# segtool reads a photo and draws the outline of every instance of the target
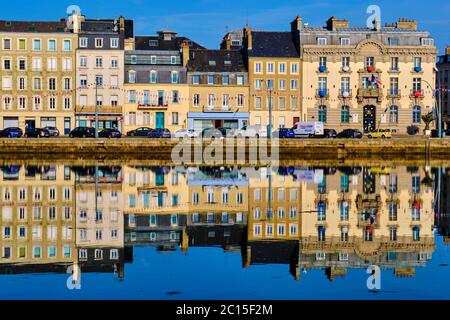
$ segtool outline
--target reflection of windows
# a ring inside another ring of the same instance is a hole
[[[420,186],[421,182],[420,180],[420,176],[413,176],[412,179],[412,189],[413,193],[417,194],[420,193]]]
[[[390,233],[390,241],[397,241],[397,228],[395,227],[391,227],[389,231]]]
[[[326,230],[323,226],[319,226],[321,227],[318,227],[318,241],[326,241]]]
[[[340,203],[340,220],[343,221],[348,221],[349,219],[349,206],[348,202],[344,201]]]
[[[389,206],[389,221],[397,221],[397,212],[398,208],[397,203],[389,203],[388,208]]]
[[[413,241],[420,241],[420,228],[418,227],[414,227],[413,230]]]
[[[320,221],[326,221],[326,203],[322,201],[318,203],[317,210],[317,220]]]

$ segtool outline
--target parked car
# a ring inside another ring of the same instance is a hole
[[[336,130],[332,129],[324,129],[324,137],[327,138],[337,138],[337,134]]]
[[[407,133],[410,135],[414,135],[418,134],[420,130],[418,126],[412,125],[407,128]]]
[[[154,129],[148,133],[148,137],[151,138],[171,138],[171,131],[170,133],[169,129],[157,128],[159,129]]]
[[[29,128],[26,128],[24,135],[24,137],[29,138],[41,138],[46,137],[46,132],[43,130],[45,129],[28,127]]]
[[[337,138],[356,138],[361,139],[363,138],[363,134],[360,130],[356,129],[345,129],[337,135]]]
[[[49,126],[47,126],[41,129],[45,131],[46,137],[59,137],[60,134],[59,130],[55,127]]]
[[[235,136],[234,130],[231,128],[207,128],[202,131],[202,137],[208,139],[223,138],[228,137]]]
[[[114,128],[108,128],[110,129],[105,129],[100,132],[99,133],[99,137],[104,138],[120,138],[122,137],[122,133],[118,130]]]
[[[309,138],[318,137],[323,137],[324,135],[324,123],[322,122],[303,122],[305,123],[297,122],[292,129],[295,133],[297,137],[311,137]]]
[[[233,133],[235,137],[242,138],[254,138],[267,137],[267,127],[260,125],[255,125],[251,126],[244,126],[243,128],[234,130],[235,131]]]
[[[199,137],[199,132],[198,132],[193,129],[181,129],[174,132],[174,137],[177,138],[195,138]]]
[[[127,132],[127,136],[132,137],[147,137],[148,135],[153,129],[146,127],[143,127]]]
[[[377,129],[368,133],[368,135],[367,135],[369,139],[377,139],[382,138],[380,139],[392,138],[392,134],[390,130],[382,129]]]
[[[73,130],[69,133],[70,138],[94,138],[95,136],[95,128],[89,127],[78,127]]]
[[[20,138],[23,136],[23,132],[22,129],[15,127],[11,127],[9,128],[5,128],[5,129],[0,131],[0,137],[16,138]]]
[[[280,128],[273,132],[272,137],[282,139],[288,139],[295,138],[295,133],[292,129],[284,128]]]

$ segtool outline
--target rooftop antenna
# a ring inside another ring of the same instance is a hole
[[[246,13],[246,27],[249,27],[249,11],[247,6]]]

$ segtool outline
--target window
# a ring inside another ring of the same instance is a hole
[[[349,70],[350,66],[350,57],[343,57],[342,60],[342,69],[345,70]]]
[[[57,59],[53,57],[49,57],[51,58],[48,58],[47,63],[48,61],[48,71],[56,71],[57,69]]]
[[[374,58],[372,57],[366,57],[365,63],[365,67],[367,68],[370,67],[374,67]]]
[[[96,57],[96,68],[102,68],[103,66],[103,58],[101,57]]]
[[[136,83],[136,72],[134,71],[129,71],[129,83]]]
[[[222,75],[222,84],[225,85],[229,85],[229,77],[228,75],[224,75],[223,77]]]
[[[96,82],[95,82],[97,87],[102,87],[103,85],[103,76],[99,75],[97,75],[96,78]]]
[[[63,61],[63,71],[71,71],[72,69],[72,59],[70,58],[64,58]]]
[[[323,105],[321,105],[320,107],[319,105],[318,116],[318,121],[326,123],[327,121],[327,107]]]
[[[55,91],[56,89],[56,78],[49,78],[48,81],[48,90]]]
[[[113,107],[117,107],[118,105],[118,96],[114,95],[115,96],[111,96],[111,106]]]
[[[26,90],[26,78],[22,77],[21,76],[18,80],[18,89],[21,90]]]
[[[155,84],[158,82],[158,75],[157,71],[151,71],[150,74],[150,83]]]
[[[172,90],[172,103],[179,103],[179,91],[174,90],[173,92]]]
[[[41,108],[41,97],[37,96],[35,97],[33,97],[33,104],[34,110],[40,110]]]
[[[391,71],[399,71],[399,59],[398,57],[395,57],[391,58]]]
[[[327,67],[327,58],[325,57],[319,57],[319,67],[322,68],[320,69],[325,71]]]
[[[421,41],[422,46],[434,46],[434,39],[430,38],[422,38]]]
[[[112,57],[111,60],[111,68],[118,68],[118,58],[116,57]]]
[[[8,76],[4,76],[3,78],[2,76],[2,86],[3,90],[11,90],[12,88],[12,77]]]
[[[18,62],[18,69],[21,71],[25,71],[26,69],[26,60],[24,59],[19,59]]]
[[[111,83],[111,87],[114,88],[118,88],[119,77],[116,75],[112,75],[110,79]]]
[[[262,64],[258,62],[256,62],[255,65],[255,73],[262,73]]]
[[[119,46],[119,39],[117,38],[111,38],[110,43],[111,48],[118,48]]]
[[[325,38],[317,38],[317,45],[318,45],[322,46],[327,45],[327,39]]]
[[[269,62],[268,64],[267,62],[267,73],[274,73],[275,69],[274,71],[274,63]]]
[[[194,75],[192,79],[193,83],[193,84],[197,85],[200,84],[200,76],[198,75]]]
[[[42,62],[41,58],[33,57],[32,60],[32,67],[33,71],[40,71],[42,68]]]
[[[177,112],[172,112],[172,125],[178,125],[179,123],[179,113]]]
[[[399,39],[397,38],[388,38],[388,43],[389,45],[398,46],[399,44]]]
[[[177,57],[175,56],[171,56],[171,64],[173,65],[177,63]]]
[[[279,63],[279,73],[281,74],[285,74],[286,72],[286,63]]]
[[[291,74],[298,74],[299,70],[298,65],[298,63],[291,63]]]
[[[317,221],[326,221],[326,203],[322,201],[320,201],[317,206]]]
[[[412,190],[414,194],[416,194],[420,193],[421,182],[420,177],[421,176],[413,176],[412,179]]]
[[[240,75],[238,75],[237,78],[237,85],[244,85],[244,76]]]
[[[27,98],[25,97],[19,97],[19,102],[18,100],[19,104],[18,105],[19,109],[26,109],[27,107]]]
[[[18,42],[18,49],[22,51],[26,50],[26,40],[24,39],[19,39]]]
[[[297,90],[298,88],[298,80],[291,80],[291,90]]]
[[[11,39],[6,38],[4,39],[3,40],[3,50],[12,50],[11,41]]]
[[[215,79],[214,75],[208,75],[207,79],[208,83],[208,85],[214,85],[215,83]]]
[[[421,122],[421,107],[419,106],[414,106],[413,109],[412,117],[414,125],[415,124],[420,124]]]
[[[103,38],[95,38],[95,47],[98,48],[102,48],[103,46]]]
[[[198,94],[194,94],[194,99],[193,97],[194,102],[194,106],[199,106],[200,104],[200,95]]]
[[[171,83],[173,84],[177,84],[178,82],[178,72],[174,71],[171,74]]]
[[[392,124],[397,124],[398,122],[398,106],[394,105],[391,105],[389,109],[389,123]]]
[[[56,98],[54,97],[49,97],[49,109],[51,110],[55,110],[56,108]]]
[[[260,97],[255,97],[255,109],[261,109],[262,105],[262,98]]]
[[[414,60],[414,68],[418,70],[421,70],[422,64],[422,59],[419,57],[415,57]]]
[[[88,46],[88,38],[82,37],[84,38],[80,38],[79,41],[79,47],[82,48],[87,48]]]
[[[341,123],[343,123],[348,124],[350,121],[350,110],[349,106],[342,106],[341,109]]]
[[[393,222],[397,221],[397,214],[398,208],[397,203],[390,202],[388,206],[389,210],[389,221]]]
[[[350,38],[340,38],[340,43],[342,46],[346,46],[350,45]]]
[[[71,40],[64,40],[63,43],[63,51],[71,51],[72,49],[72,44]]]
[[[87,67],[87,57],[80,57],[80,62],[79,60],[80,67]]]
[[[6,70],[11,70],[12,66],[11,65],[11,60],[9,59],[4,59],[3,62],[3,69]]]
[[[41,40],[39,39],[34,39],[33,42],[33,51],[41,51],[42,49],[41,44]]]
[[[71,79],[69,78],[64,78],[64,90],[71,90]]]

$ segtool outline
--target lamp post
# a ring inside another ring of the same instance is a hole
[[[99,79],[96,79],[95,86],[95,138],[98,139],[99,137],[99,131],[98,133],[99,127],[99,110],[98,97],[98,93]]]
[[[442,138],[442,118],[441,99],[441,85],[439,77],[438,76],[438,80],[439,93],[436,100],[435,105],[435,106],[437,117],[438,124],[437,128],[438,132],[438,138]],[[437,92],[438,90],[433,87],[427,80],[423,79],[421,80],[426,83],[432,90],[432,91]],[[435,66],[434,70],[437,76],[439,70]]]
[[[267,90],[269,94],[269,101],[268,105],[269,111],[269,124],[267,128],[267,135],[268,139],[271,139],[272,137],[273,120],[272,117],[273,110],[272,99],[272,91],[273,89],[271,85],[269,88],[269,82],[266,80],[262,80],[266,85]]]

